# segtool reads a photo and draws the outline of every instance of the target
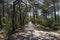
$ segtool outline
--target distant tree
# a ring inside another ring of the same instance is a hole
[[[2,23],[1,16],[1,12],[2,10],[0,6],[0,29],[2,29]]]
[[[54,13],[54,18],[56,22],[56,11],[55,0],[53,0],[53,4],[54,8],[53,6],[54,11],[53,9]]]

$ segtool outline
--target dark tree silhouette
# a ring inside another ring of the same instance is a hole
[[[2,20],[1,20],[1,14],[2,13],[0,8],[0,29],[2,29]],[[3,14],[4,14],[4,0],[0,0],[0,4],[2,4],[3,7]],[[1,6],[1,5],[0,5]],[[0,7],[1,8],[1,7]]]
[[[55,0],[53,0],[53,4],[54,8],[53,6],[54,11],[53,9],[54,13],[54,18],[56,22],[56,11]]]
[[[1,20],[1,9],[0,9],[0,29],[2,29],[2,20]],[[0,7],[1,8],[1,7]]]
[[[12,20],[12,28],[13,32],[15,29],[14,28],[15,22],[14,18],[15,12],[15,4],[13,2],[13,9]]]

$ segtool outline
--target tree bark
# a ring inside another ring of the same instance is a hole
[[[53,0],[53,4],[54,8],[53,6],[54,16],[54,20],[56,23],[56,9],[55,4],[55,0]]]
[[[15,25],[14,18],[15,13],[14,15],[15,11],[15,4],[13,2],[13,9],[12,20],[12,30],[14,31],[15,30],[14,25]]]
[[[0,29],[2,29],[2,25],[1,16],[1,9],[0,11]]]

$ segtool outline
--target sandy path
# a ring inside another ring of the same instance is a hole
[[[25,32],[20,32],[19,30],[19,32],[12,35],[10,39],[11,40],[60,40],[60,34],[59,34],[52,32],[43,31],[39,31],[35,29],[35,25],[33,24],[31,23],[33,22],[29,22],[28,25],[24,25],[28,27],[25,28]]]

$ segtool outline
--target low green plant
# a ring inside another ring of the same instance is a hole
[[[47,27],[50,27],[51,26],[53,22],[52,21],[48,19],[44,19],[42,22],[42,26],[43,25]]]
[[[8,18],[4,17],[3,28],[8,32],[12,30],[12,26],[11,28],[12,23],[12,19],[10,18]]]

